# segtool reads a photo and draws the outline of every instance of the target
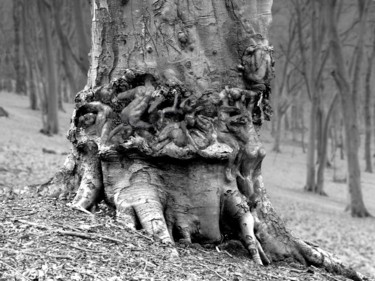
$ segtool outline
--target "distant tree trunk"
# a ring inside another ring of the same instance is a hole
[[[57,76],[54,58],[52,41],[51,28],[51,22],[50,18],[51,12],[51,7],[48,7],[45,1],[37,1],[40,20],[41,22],[44,40],[44,44],[46,55],[46,66],[45,73],[47,88],[47,118],[46,127],[42,128],[44,134],[57,134],[59,130],[58,117],[58,101]]]
[[[342,111],[344,115],[345,138],[348,172],[348,183],[350,199],[350,208],[352,216],[357,217],[365,217],[370,215],[367,210],[364,204],[362,195],[361,186],[360,168],[358,156],[359,142],[358,115],[357,110],[358,85],[361,71],[360,67],[363,59],[363,44],[369,0],[362,0],[358,1],[360,18],[359,27],[359,38],[354,55],[356,56],[355,60],[353,82],[351,87],[347,66],[345,64],[345,57],[342,48],[340,39],[337,28],[337,24],[335,14],[336,0],[326,0],[324,4],[327,23],[330,36],[331,57],[335,68],[334,77],[341,96]]]
[[[24,2],[23,0],[15,0],[13,3],[13,17],[15,37],[14,48],[14,54],[15,52],[14,61],[14,66],[16,74],[16,87],[15,91],[19,94],[26,94],[26,71],[24,59],[24,55],[22,51],[23,47],[22,47],[24,42],[23,38],[22,29],[22,17]]]
[[[282,115],[279,109],[277,109],[278,113],[275,115],[277,116],[275,129],[274,134],[274,143],[273,148],[272,150],[277,153],[280,153],[281,151],[280,145],[281,139],[281,133],[282,119]]]
[[[364,110],[365,132],[365,144],[364,148],[365,148],[364,154],[366,166],[364,171],[371,173],[373,172],[372,163],[371,139],[372,131],[371,107],[372,101],[372,93],[373,91],[371,85],[371,81],[373,65],[375,61],[375,28],[372,34],[373,40],[372,50],[368,58],[368,62],[365,79],[365,91]]]
[[[319,161],[317,175],[317,183],[315,192],[318,194],[322,195],[326,195],[326,192],[324,190],[324,174],[327,163],[327,157],[328,139],[330,126],[329,126],[331,118],[332,113],[336,104],[337,98],[338,98],[338,94],[336,94],[331,102],[331,103],[326,114],[322,114],[322,126],[320,139],[320,143],[318,152],[319,156]]]
[[[190,1],[143,1],[93,0],[91,64],[87,88],[76,95],[76,104],[68,136],[73,145],[72,153],[68,157],[62,170],[46,184],[39,187],[39,193],[57,196],[77,189],[71,207],[87,212],[102,199],[116,207],[117,221],[131,228],[141,227],[165,243],[173,244],[175,240],[189,242],[212,243],[219,242],[224,235],[241,240],[253,260],[259,264],[281,261],[295,262],[322,267],[355,280],[364,280],[360,274],[344,265],[331,254],[292,235],[274,210],[264,188],[261,167],[265,152],[258,135],[263,120],[270,118],[270,82],[273,76],[272,48],[267,39],[271,15],[272,1],[197,1],[192,6]]]
[[[78,57],[82,70],[85,74],[88,72],[89,68],[89,62],[88,53],[90,49],[89,44],[89,39],[88,39],[83,20],[82,9],[82,1],[80,0],[77,0],[73,1],[73,9],[75,18],[76,26],[75,24],[77,35],[77,37],[79,41],[78,48],[79,48]]]
[[[310,112],[309,127],[309,134],[307,152],[307,156],[306,183],[304,189],[307,191],[314,191],[316,187],[316,162],[315,158],[316,148],[316,126],[317,114],[318,106],[316,101],[312,101],[311,106]]]
[[[68,40],[66,36],[64,35],[61,24],[61,19],[60,14],[62,6],[62,2],[58,1],[53,1],[54,21],[57,35],[59,39],[59,41],[61,45],[61,55],[62,53],[61,63],[63,67],[66,76],[72,93],[76,93],[78,90],[77,88],[75,79],[73,75],[71,66],[69,65],[68,50],[70,50],[70,48]],[[73,1],[76,2],[81,2],[79,1]],[[86,68],[86,74],[87,72],[88,68],[87,70]],[[85,40],[84,37],[83,40]]]
[[[302,58],[302,63],[303,75],[311,104],[309,126],[309,132],[307,152],[306,173],[306,183],[303,189],[310,192],[316,192],[316,154],[318,129],[317,122],[321,101],[321,93],[320,89],[322,84],[323,70],[326,63],[326,56],[323,50],[324,43],[326,36],[326,29],[322,14],[321,1],[293,1],[297,14],[298,36],[300,53]],[[310,37],[306,38],[305,34],[304,23],[308,19],[308,24],[311,26],[309,30]],[[308,56],[306,48],[307,48],[306,40],[310,40],[310,55]]]
[[[33,2],[29,1],[25,1],[22,15],[23,17],[23,23],[24,45],[24,53],[26,58],[27,66],[27,74],[28,86],[29,90],[28,92],[30,103],[30,108],[33,110],[39,110],[37,87],[37,81],[35,71],[36,73],[36,57],[33,45],[35,44],[33,35],[34,33],[32,29],[36,28],[34,24],[30,24],[33,20],[31,16],[33,9]]]
[[[27,69],[28,73],[29,91],[28,95],[29,95],[30,104],[30,108],[33,110],[38,110],[39,108],[38,103],[38,99],[36,91],[35,79],[34,75],[35,75],[30,63]]]

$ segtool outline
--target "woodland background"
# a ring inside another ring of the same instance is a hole
[[[272,202],[289,227],[294,230],[297,236],[303,237],[335,253],[362,273],[375,277],[375,222],[373,218],[352,218],[350,212],[344,212],[348,204],[346,144],[344,135],[344,119],[357,118],[359,128],[360,142],[358,157],[361,169],[361,188],[364,204],[371,215],[375,213],[374,137],[375,126],[374,69],[375,57],[375,3],[371,0],[366,10],[366,24],[361,26],[357,1],[351,0],[340,1],[335,17],[345,57],[349,81],[352,86],[358,117],[350,111],[343,111],[340,102],[340,89],[335,82],[334,65],[327,50],[327,27],[321,20],[324,11],[314,6],[311,1],[300,0],[274,1],[270,40],[275,50],[276,66],[272,100],[274,115],[271,122],[266,122],[262,131],[262,138],[268,153],[263,165],[264,180]],[[14,202],[16,197],[27,197],[34,191],[21,188],[29,184],[43,182],[52,176],[63,163],[65,155],[69,150],[69,143],[65,137],[74,103],[74,95],[85,86],[89,63],[91,15],[90,17],[90,1],[2,0],[0,6],[0,122],[0,199],[3,218],[0,217],[0,231],[12,233],[6,220],[9,216],[26,218],[40,215],[29,201]],[[44,272],[58,270],[50,266],[43,267],[43,257],[38,262],[31,260],[24,261],[28,271],[35,270]],[[0,238],[0,258],[4,249],[10,242]],[[242,278],[241,269],[223,275]],[[363,34],[363,53],[359,56],[358,42]],[[39,205],[41,214],[60,211],[43,209],[43,205]],[[95,269],[91,268],[77,274],[95,274]],[[15,227],[14,232],[22,235],[23,227]],[[86,220],[80,213],[77,220],[81,223]],[[25,209],[31,212],[22,213],[22,204],[28,205]],[[39,247],[42,256],[44,247]]]

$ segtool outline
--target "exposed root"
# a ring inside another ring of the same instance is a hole
[[[88,142],[80,149],[83,149],[85,153],[85,157],[82,158],[81,163],[81,170],[82,178],[76,195],[72,203],[72,207],[82,211],[83,209],[88,210],[92,208],[98,201],[100,197],[103,193],[103,182],[101,170],[101,164],[98,155],[98,150],[97,145],[93,142]]]
[[[36,191],[38,195],[55,198],[62,199],[66,199],[71,197],[74,192],[76,188],[77,174],[76,176],[77,160],[77,153],[74,148],[71,153],[67,157],[62,168],[54,175],[55,176],[45,183],[36,186]]]
[[[346,277],[352,280],[356,281],[360,281],[369,280],[368,278],[353,269],[353,268],[349,267],[332,254],[328,252],[323,250],[317,246],[304,241],[297,238],[296,243],[297,248],[306,260],[307,264],[326,269],[328,272],[338,274]]]
[[[163,205],[161,204],[158,189],[149,182],[148,173],[140,171],[140,172],[134,174],[130,181],[131,186],[123,188],[116,198],[116,205],[118,210],[117,219],[129,228],[136,229],[138,220],[144,230],[162,241],[162,243],[169,244],[174,244],[173,239],[172,239],[167,227],[163,212]]]

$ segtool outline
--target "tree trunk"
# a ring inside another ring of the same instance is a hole
[[[57,134],[59,130],[58,117],[58,101],[57,76],[54,58],[52,40],[50,25],[50,16],[51,12],[50,9],[44,1],[38,1],[38,9],[40,20],[41,21],[44,40],[44,45],[46,53],[46,65],[45,74],[47,86],[47,120],[46,124],[47,126],[43,129],[43,133],[48,134]]]
[[[288,260],[306,265],[315,265],[356,280],[364,280],[360,274],[344,265],[330,254],[291,235],[275,212],[266,194],[261,173],[261,166],[265,151],[259,139],[259,131],[263,120],[270,118],[270,82],[273,72],[272,48],[266,38],[271,16],[272,1],[197,1],[192,6],[190,1],[141,1],[93,0],[93,9],[91,64],[87,88],[76,95],[76,104],[68,137],[73,145],[73,151],[60,172],[48,183],[39,187],[40,194],[68,195],[74,186],[78,188],[71,207],[87,212],[103,198],[116,208],[118,222],[135,229],[142,228],[165,243],[173,243],[177,240],[188,242],[217,243],[227,236],[240,239],[253,260],[259,264]]]
[[[357,217],[366,217],[370,215],[364,205],[361,188],[360,168],[358,156],[358,151],[360,142],[359,139],[358,116],[357,109],[358,83],[359,83],[363,53],[363,36],[365,28],[368,0],[358,1],[359,5],[360,21],[359,20],[360,29],[358,42],[356,48],[357,53],[354,54],[356,57],[352,87],[349,81],[349,74],[345,63],[345,59],[334,15],[336,0],[324,1],[327,24],[330,36],[331,57],[335,68],[334,77],[341,96],[342,111],[344,115],[345,141],[347,158],[348,176],[348,187],[350,198],[350,208],[352,216]]]
[[[281,151],[280,147],[281,135],[282,117],[282,116],[279,112],[277,115],[276,125],[274,135],[274,145],[272,150],[277,153],[280,153]],[[278,111],[280,111],[279,109]]]
[[[316,186],[316,171],[315,164],[316,166],[315,160],[316,138],[316,119],[318,106],[316,101],[313,100],[311,104],[310,118],[308,146],[307,151],[307,156],[306,169],[307,173],[306,184],[304,188],[307,191],[314,191]]]
[[[22,34],[22,15],[24,7],[24,0],[15,0],[13,4],[13,17],[15,37],[14,48],[14,54],[15,52],[14,61],[14,66],[16,74],[16,87],[15,91],[19,94],[26,94],[26,71],[24,59],[24,55],[22,51],[24,42]]]
[[[85,27],[83,20],[82,9],[82,1],[79,0],[71,2],[73,3],[73,10],[75,18],[76,26],[75,24],[77,35],[79,42],[78,46],[79,50],[78,55],[79,65],[82,72],[86,75],[89,69],[89,64],[88,53],[90,48],[89,47],[89,40],[87,37]]]
[[[319,155],[319,162],[317,174],[317,183],[315,193],[322,195],[327,195],[324,190],[324,173],[327,163],[327,154],[328,142],[329,130],[330,126],[329,126],[332,113],[336,104],[337,98],[338,98],[338,94],[336,94],[331,102],[331,103],[326,114],[325,118],[321,118],[324,120],[324,124],[322,124],[319,149],[318,151]]]
[[[364,154],[366,167],[365,166],[365,171],[371,173],[373,172],[372,163],[371,140],[372,130],[371,107],[372,102],[371,95],[372,91],[371,86],[371,80],[372,74],[373,64],[375,60],[375,27],[372,34],[373,38],[373,43],[372,50],[369,56],[365,79],[365,91],[364,110],[365,132],[365,144],[364,146],[365,150]]]

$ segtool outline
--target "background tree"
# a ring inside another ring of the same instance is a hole
[[[324,121],[326,116],[323,113],[323,104],[322,95],[324,72],[328,55],[325,42],[326,38],[326,28],[322,12],[322,6],[321,1],[309,1],[305,2],[297,1],[292,1],[297,17],[296,21],[300,54],[301,58],[301,73],[304,79],[307,92],[311,105],[309,121],[309,133],[307,153],[307,168],[305,190],[320,194],[325,194],[323,187],[323,181],[325,162],[321,157],[325,158],[326,150],[326,142],[324,138],[326,135],[322,134],[320,129],[324,127],[319,124],[329,123]],[[318,146],[319,148],[318,160],[316,158],[316,150]],[[317,175],[316,164],[318,162],[320,166],[318,169],[319,173]]]
[[[14,61],[16,76],[16,93],[26,94],[26,81],[24,77],[26,76],[25,65],[23,51],[24,38],[23,34],[22,23],[22,17],[24,6],[24,0],[17,0],[13,2],[13,16],[15,39],[14,51],[15,53]]]
[[[363,217],[370,216],[364,205],[362,196],[361,187],[360,167],[358,156],[359,141],[358,108],[357,104],[359,97],[359,91],[361,68],[364,55],[364,40],[366,24],[370,1],[366,0],[357,0],[359,18],[358,37],[353,56],[353,69],[350,73],[345,57],[337,25],[337,12],[338,2],[334,0],[324,1],[324,10],[328,28],[332,62],[334,67],[334,76],[341,98],[342,111],[344,115],[345,135],[346,148],[348,171],[348,185],[350,197],[350,208],[352,216]]]
[[[367,66],[365,80],[365,88],[364,111],[365,135],[365,149],[364,154],[366,167],[364,171],[372,173],[373,170],[372,165],[371,141],[372,132],[373,128],[372,127],[371,110],[372,100],[371,96],[372,92],[372,85],[371,81],[373,70],[373,65],[375,61],[375,24],[372,23],[371,35],[373,39],[372,43],[372,47],[367,58]]]
[[[43,33],[44,49],[46,53],[45,66],[44,71],[46,79],[47,88],[47,107],[46,118],[44,121],[42,132],[46,134],[57,134],[59,130],[57,113],[58,115],[58,99],[57,76],[56,65],[54,59],[55,58],[53,44],[52,40],[51,21],[51,4],[46,0],[41,1],[37,1],[38,6],[38,10],[42,28]]]
[[[274,100],[275,108],[275,118],[276,126],[274,132],[273,132],[275,140],[274,142],[273,151],[281,152],[280,146],[282,130],[282,120],[289,109],[301,93],[301,89],[303,82],[302,78],[298,70],[300,66],[300,57],[296,54],[298,50],[296,15],[290,7],[284,5],[284,7],[279,7],[285,9],[280,17],[286,17],[289,19],[286,23],[280,20],[283,24],[273,27],[272,31],[274,39],[278,41],[279,43],[276,53],[277,57],[276,72],[280,74],[275,78],[275,89],[278,95],[276,95]]]

